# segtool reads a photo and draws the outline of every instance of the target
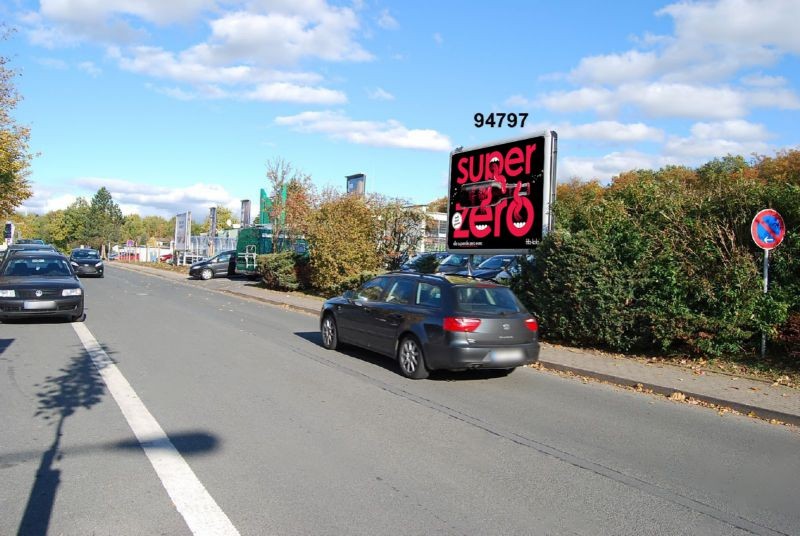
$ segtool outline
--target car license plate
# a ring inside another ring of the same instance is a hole
[[[55,309],[56,305],[55,301],[25,301],[23,305],[24,309],[29,310],[38,310]]]
[[[524,358],[522,350],[518,349],[496,349],[491,352],[491,361],[498,363],[511,362],[515,362],[520,360]]]

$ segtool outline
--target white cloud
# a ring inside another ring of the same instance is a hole
[[[741,80],[743,84],[750,86],[764,88],[773,88],[785,86],[787,81],[784,77],[778,76],[772,76],[761,74],[754,74],[743,77]]]
[[[395,18],[390,14],[388,9],[384,9],[381,13],[378,19],[378,25],[382,28],[391,30],[399,28],[399,24]]]
[[[664,149],[667,154],[682,158],[688,158],[697,163],[729,154],[739,155],[758,154],[764,154],[770,149],[767,141],[773,137],[764,125],[751,123],[743,120],[732,120],[720,122],[708,123],[702,122],[694,124],[691,128],[691,134],[687,137],[671,136],[667,142]]]
[[[569,139],[582,139],[600,142],[621,142],[625,143],[644,142],[654,142],[661,141],[666,137],[663,130],[640,123],[625,124],[614,121],[600,121],[598,122],[575,125],[565,124],[554,127],[560,138]]]
[[[93,62],[89,61],[85,61],[78,64],[78,69],[88,74],[93,77],[96,77],[102,74],[102,69],[96,66]]]
[[[800,34],[796,30],[796,24],[800,17],[800,4],[795,0],[721,0],[717,2],[681,2],[670,5],[660,10],[657,14],[668,14],[675,20],[677,38],[684,40],[736,46],[773,47],[785,52],[800,53]]]
[[[570,74],[571,78],[579,83],[598,84],[617,84],[632,80],[639,80],[648,78],[656,71],[658,58],[653,52],[641,52],[632,50],[622,54],[617,54],[587,57],[582,59],[577,67]]]
[[[266,101],[278,101],[300,103],[307,104],[311,103],[318,104],[340,104],[347,101],[346,95],[340,91],[323,88],[318,88],[306,86],[300,86],[290,83],[282,82],[280,83],[262,84],[253,90],[245,93],[244,97],[249,100]]]
[[[409,129],[394,119],[382,122],[353,120],[341,112],[332,111],[312,112],[308,111],[292,116],[277,117],[275,123],[301,132],[325,134],[334,139],[344,140],[351,143],[383,147],[389,147],[438,151],[449,151],[452,147],[452,143],[448,137],[434,130],[428,129]]]
[[[601,114],[608,114],[616,111],[618,106],[614,93],[610,90],[602,88],[582,88],[577,90],[553,92],[542,96],[539,100],[544,107],[554,111],[565,112],[569,112],[589,110],[593,110]]]
[[[395,96],[383,89],[379,87],[372,90],[367,90],[368,99],[369,98],[373,100],[390,101],[395,100]]]
[[[19,211],[23,213],[31,213],[42,214],[53,211],[65,209],[77,199],[77,195],[58,193],[45,188],[38,188],[34,182],[33,187],[34,195],[26,200],[19,208]]]
[[[615,176],[623,172],[639,169],[657,169],[676,162],[668,158],[632,151],[625,152],[614,152],[598,157],[576,158],[565,158],[558,163],[558,176],[560,180],[566,180],[575,177],[585,180],[596,179],[602,182],[607,183]]]
[[[91,177],[73,179],[70,183],[89,192],[85,197],[89,199],[101,187],[106,187],[111,193],[113,200],[122,207],[126,207],[133,212],[143,215],[158,215],[169,217],[188,210],[192,211],[194,220],[201,219],[208,213],[209,207],[219,205],[238,210],[240,200],[233,196],[222,185],[198,183],[184,187],[163,187],[130,182],[125,180]]]
[[[52,69],[61,70],[66,70],[69,68],[68,64],[64,61],[59,59],[53,58],[40,58],[36,61],[41,65]]]
[[[529,108],[533,106],[533,101],[530,100],[521,95],[512,95],[511,97],[507,98],[504,104],[509,107]]]

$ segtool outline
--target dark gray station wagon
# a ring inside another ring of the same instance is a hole
[[[320,319],[323,346],[334,351],[342,343],[359,346],[397,359],[402,373],[409,378],[418,379],[426,378],[431,370],[501,369],[509,372],[520,366],[536,362],[539,356],[538,323],[508,287],[466,277],[394,272],[379,276],[367,282],[359,289],[328,300],[323,304]]]

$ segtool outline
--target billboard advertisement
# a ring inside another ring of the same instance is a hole
[[[555,199],[556,132],[548,131],[537,135],[455,150],[450,155],[447,250],[455,253],[480,254],[524,253],[536,247],[553,223],[549,205]]]
[[[346,176],[346,186],[348,194],[354,194],[358,195],[362,197],[365,195],[365,187],[366,175],[363,173],[357,173],[359,174],[350,175]]]
[[[174,245],[174,249],[177,251],[184,251],[189,249],[191,230],[191,212],[187,212],[176,215],[176,221]]]

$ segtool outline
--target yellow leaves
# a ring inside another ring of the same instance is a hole
[[[683,402],[686,400],[686,395],[681,392],[677,391],[674,391],[669,397],[669,399],[674,401]]]

